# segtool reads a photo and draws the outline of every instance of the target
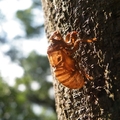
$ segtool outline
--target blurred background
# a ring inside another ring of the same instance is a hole
[[[54,98],[54,93],[52,83],[52,78],[50,74],[49,62],[46,55],[47,45],[47,40],[45,36],[44,25],[44,20],[42,8],[40,0],[0,0],[0,120],[57,120],[56,116]]]

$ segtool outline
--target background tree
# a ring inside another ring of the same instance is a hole
[[[54,30],[59,30],[63,37],[67,33],[75,30],[79,32],[79,36],[83,39],[91,38],[96,37],[98,42],[88,44],[86,43],[80,43],[79,49],[76,55],[79,62],[79,66],[83,68],[88,74],[95,79],[92,81],[87,81],[85,78],[86,84],[82,89],[72,90],[74,89],[69,89],[63,86],[58,82],[54,80],[55,95],[56,103],[56,108],[58,116],[58,120],[96,120],[100,119],[105,120],[116,120],[120,119],[120,60],[120,26],[119,22],[120,16],[120,0],[113,0],[109,1],[109,0],[104,1],[104,0],[100,1],[88,0],[60,0],[48,1],[42,0],[45,18],[45,28],[48,39],[51,32],[56,31]]]

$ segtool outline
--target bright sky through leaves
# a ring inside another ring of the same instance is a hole
[[[24,10],[28,8],[32,5],[32,0],[12,0],[12,3],[11,0],[3,0],[1,1],[0,2],[0,8],[1,12],[5,15],[5,21],[3,21],[1,25],[3,30],[6,32],[7,32],[7,37],[10,42],[10,44],[12,44],[20,48],[21,51],[22,49],[23,55],[27,55],[32,51],[34,50],[38,52],[37,53],[44,55],[46,55],[47,43],[47,39],[46,41],[44,30],[43,32],[44,36],[42,38],[38,38],[29,40],[23,39],[17,40],[13,42],[11,41],[15,36],[19,35],[19,34],[24,36],[25,33],[24,32],[21,28],[19,21],[16,21],[17,18],[15,16],[16,11],[19,10]],[[15,81],[14,81],[16,77],[20,77],[22,76],[24,72],[23,70],[18,64],[14,63],[11,62],[10,58],[3,55],[3,52],[5,52],[9,49],[9,45],[7,44],[3,44],[5,45],[0,46],[0,74],[8,81],[6,81],[10,86],[14,85]],[[42,23],[43,21],[43,15],[42,11],[37,12],[39,11],[34,10],[33,12],[37,13],[36,14],[40,14],[40,17]],[[36,15],[37,17],[35,18],[38,18],[38,16]],[[39,22],[39,21],[40,20],[36,21]],[[1,26],[0,28],[1,30]]]

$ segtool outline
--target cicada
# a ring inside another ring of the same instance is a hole
[[[89,42],[91,42],[95,40],[96,39],[88,40],[82,40],[78,39],[78,33],[75,31],[71,32],[66,35],[65,40],[62,36],[59,31],[56,31],[50,36],[49,41],[49,46],[47,50],[48,58],[50,63],[53,68],[54,74],[57,80],[65,86],[71,89],[77,89],[82,88],[85,82],[84,83],[84,78],[85,76],[89,77],[88,76],[84,71],[85,70],[80,70],[77,66],[76,59],[75,61],[74,57],[73,57],[76,51],[79,47],[79,45],[80,41]]]

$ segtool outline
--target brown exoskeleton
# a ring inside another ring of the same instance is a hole
[[[78,72],[80,71],[76,66],[76,62],[73,57],[74,54],[79,47],[79,45],[80,41],[87,42],[92,42],[97,39],[95,38],[91,39],[93,40],[79,40],[77,35],[79,34],[75,31],[71,32],[70,33],[66,35],[65,40],[64,40],[59,31],[55,31],[50,37],[49,40],[50,44],[47,51],[49,61],[51,65],[54,69],[53,69],[56,79],[65,86],[69,88],[74,89],[82,88],[82,87],[84,84],[84,77],[82,76],[87,76],[85,77],[89,78],[89,74],[88,76],[84,71]]]

